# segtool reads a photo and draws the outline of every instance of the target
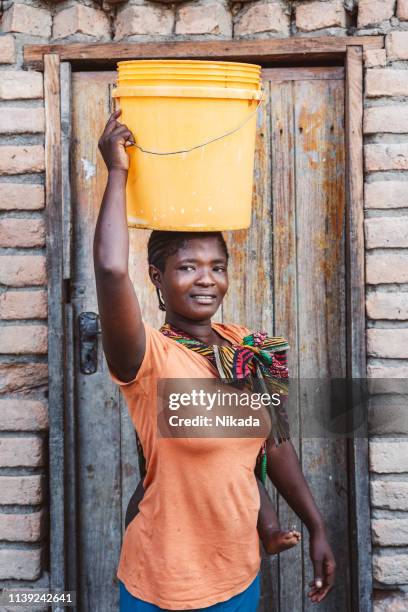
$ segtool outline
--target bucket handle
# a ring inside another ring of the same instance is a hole
[[[235,128],[226,132],[219,136],[211,139],[200,144],[194,146],[187,149],[172,151],[165,152],[161,152],[145,149],[136,143],[128,146],[125,148],[135,147],[142,152],[147,154],[163,156],[181,154],[190,152],[196,149],[204,147],[212,143],[220,140],[226,138],[226,137],[235,133],[241,129],[255,116],[261,105],[264,101],[264,94],[262,91],[262,95],[254,111],[248,115],[248,117]]]

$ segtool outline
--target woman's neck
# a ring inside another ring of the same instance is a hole
[[[166,313],[165,322],[197,339],[206,344],[211,345],[215,344],[220,345],[225,344],[229,344],[226,340],[221,338],[213,329],[211,323],[211,319],[208,319],[200,321],[192,321],[174,313]]]

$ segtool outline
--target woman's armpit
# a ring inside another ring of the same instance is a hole
[[[121,380],[113,370],[107,361],[108,372],[111,378],[116,384],[122,388],[128,388],[135,384],[147,383],[148,387],[148,379],[160,377],[167,355],[167,349],[164,336],[159,332],[146,323],[144,323],[146,341],[145,352],[138,371],[132,379],[128,381]]]

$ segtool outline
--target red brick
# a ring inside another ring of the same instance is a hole
[[[54,39],[59,39],[78,34],[82,34],[89,35],[96,39],[110,39],[110,23],[108,17],[103,11],[79,4],[76,4],[60,11],[54,17],[52,33]]]
[[[369,144],[364,146],[366,171],[397,170],[408,170],[408,144]]]
[[[385,439],[381,441],[369,441],[369,448],[370,451],[369,456],[370,470],[379,473],[399,473],[408,472],[408,441],[397,441]]]
[[[15,392],[28,393],[42,386],[46,387],[48,383],[48,365],[45,363],[0,363],[0,394],[6,394]]]
[[[373,606],[373,612],[406,612],[408,609],[408,593],[383,590],[376,590],[381,595],[378,598],[374,597]]]
[[[0,580],[16,579],[17,580],[36,580],[40,577],[42,570],[42,553],[41,549],[27,550],[12,549],[8,548],[0,550]]]
[[[386,48],[387,56],[389,60],[404,60],[408,59],[408,32],[398,31],[389,33],[386,37]]]
[[[149,6],[145,5],[132,5],[128,6],[119,12],[116,18],[115,27],[115,39],[120,40],[128,36],[137,35],[169,35],[172,33],[174,21],[174,15],[173,11],[160,5],[156,6]]]
[[[33,513],[21,514],[11,513],[13,514],[0,513],[0,540],[6,541],[23,542],[37,542],[42,539],[44,531],[44,514],[41,510]]]
[[[407,21],[408,19],[408,0],[398,0],[397,9],[397,17],[402,21]]]
[[[393,586],[400,584],[405,585],[408,581],[408,554],[394,554],[383,556],[384,555],[373,554],[373,576],[376,581],[381,584]],[[387,612],[391,611],[387,606]],[[401,608],[401,612],[405,609]]]
[[[367,316],[372,319],[397,320],[408,320],[408,292],[380,292],[376,291],[369,294],[366,299]]]
[[[366,330],[367,344],[367,355],[378,358],[393,358],[397,359],[402,358],[408,358],[408,328],[388,329],[381,329],[371,328]]]
[[[318,1],[303,3],[296,7],[296,26],[299,31],[308,32],[321,29],[333,27],[346,27],[346,15],[343,0],[332,0],[330,1]]]
[[[27,476],[0,476],[0,504],[5,505],[37,505],[43,502],[45,486],[45,478],[41,475],[29,475]]]
[[[176,25],[175,33],[179,35],[194,35],[207,34],[231,37],[232,33],[232,20],[230,12],[224,5],[217,2],[212,4],[200,5],[189,4],[180,8],[178,14]]]
[[[380,217],[365,219],[364,225],[365,229],[366,249],[380,248],[403,248],[408,247],[408,216],[402,217]]]
[[[48,427],[48,411],[46,406],[43,402],[39,400],[15,398],[16,399],[0,399],[0,430],[5,431],[27,431],[46,430]]]
[[[47,293],[45,290],[27,291],[13,291],[9,290],[0,295],[0,319],[6,320],[21,319],[47,319]]]
[[[408,511],[408,482],[399,481],[377,480],[371,482],[370,486],[371,492],[371,501],[373,506],[385,509],[394,510],[399,510]]]
[[[43,172],[45,169],[44,147],[40,145],[28,145],[26,146],[0,146],[0,175]]]
[[[44,463],[43,442],[40,438],[34,437],[0,437],[0,467],[41,467]]]
[[[279,3],[263,3],[253,5],[240,16],[235,25],[234,30],[234,35],[238,37],[266,32],[275,33],[288,36],[290,32],[290,18],[283,6]]]
[[[4,35],[0,37],[0,64],[12,64],[16,62],[15,43],[13,35]]]
[[[386,65],[386,53],[385,49],[367,49],[364,53],[364,63],[366,68],[384,66]]]
[[[365,188],[365,206],[368,208],[376,208],[380,209],[393,208],[399,208],[408,207],[408,182],[400,181],[377,181],[370,183],[366,183]]]
[[[389,518],[391,519],[372,519],[371,526],[373,543],[380,546],[395,546],[408,545],[408,519]]]
[[[34,99],[43,98],[43,77],[42,73],[31,71],[17,70],[19,71],[9,70],[4,70],[1,75],[0,86],[0,99],[6,100],[29,99]]]
[[[364,116],[364,133],[368,134],[377,133],[408,133],[408,106],[400,104],[393,105],[377,106],[365,109]]]
[[[0,354],[47,354],[47,325],[37,325],[11,325],[0,327]]]
[[[404,379],[408,378],[408,363],[400,362],[402,363],[397,365],[388,363],[379,364],[367,363],[367,376],[370,381],[370,385],[374,384],[380,379]]]
[[[17,209],[28,210],[32,210],[44,208],[45,202],[45,193],[44,186],[39,184],[0,183],[0,209],[9,210]]]
[[[367,97],[392,96],[404,96],[408,95],[408,70],[384,68],[380,68],[376,69],[371,69],[367,70],[365,92]]]
[[[393,17],[395,8],[395,0],[359,0],[358,7],[358,27],[362,28],[375,25],[390,19]]]
[[[40,133],[44,132],[45,127],[44,118],[44,112],[43,108],[15,108],[11,107],[5,108],[3,107],[0,116],[0,134]]]
[[[15,32],[48,38],[51,34],[51,23],[52,19],[49,11],[44,9],[18,3],[14,3],[3,15],[1,26],[3,32]]]
[[[10,218],[0,219],[0,247],[40,247],[45,245],[45,230],[44,221],[40,219]]]
[[[399,391],[406,391],[406,384],[403,383],[405,389],[399,389],[399,383],[387,381],[383,381],[385,387],[384,391],[389,393],[385,395],[371,395],[368,407],[368,418],[369,432],[370,436],[380,436],[384,435],[396,437],[408,435],[408,424],[406,402],[406,395],[396,393]],[[376,381],[377,386],[380,381]]]
[[[0,284],[19,287],[34,285],[45,285],[47,281],[45,261],[45,257],[41,255],[4,255],[0,257]]]
[[[403,251],[399,253],[385,253],[369,252],[366,256],[366,282],[370,284],[393,283],[408,283],[408,253]]]

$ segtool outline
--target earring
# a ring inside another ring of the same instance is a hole
[[[166,307],[160,292],[159,288],[156,287],[156,292],[158,297],[159,305],[159,309],[162,311],[166,311]]]

